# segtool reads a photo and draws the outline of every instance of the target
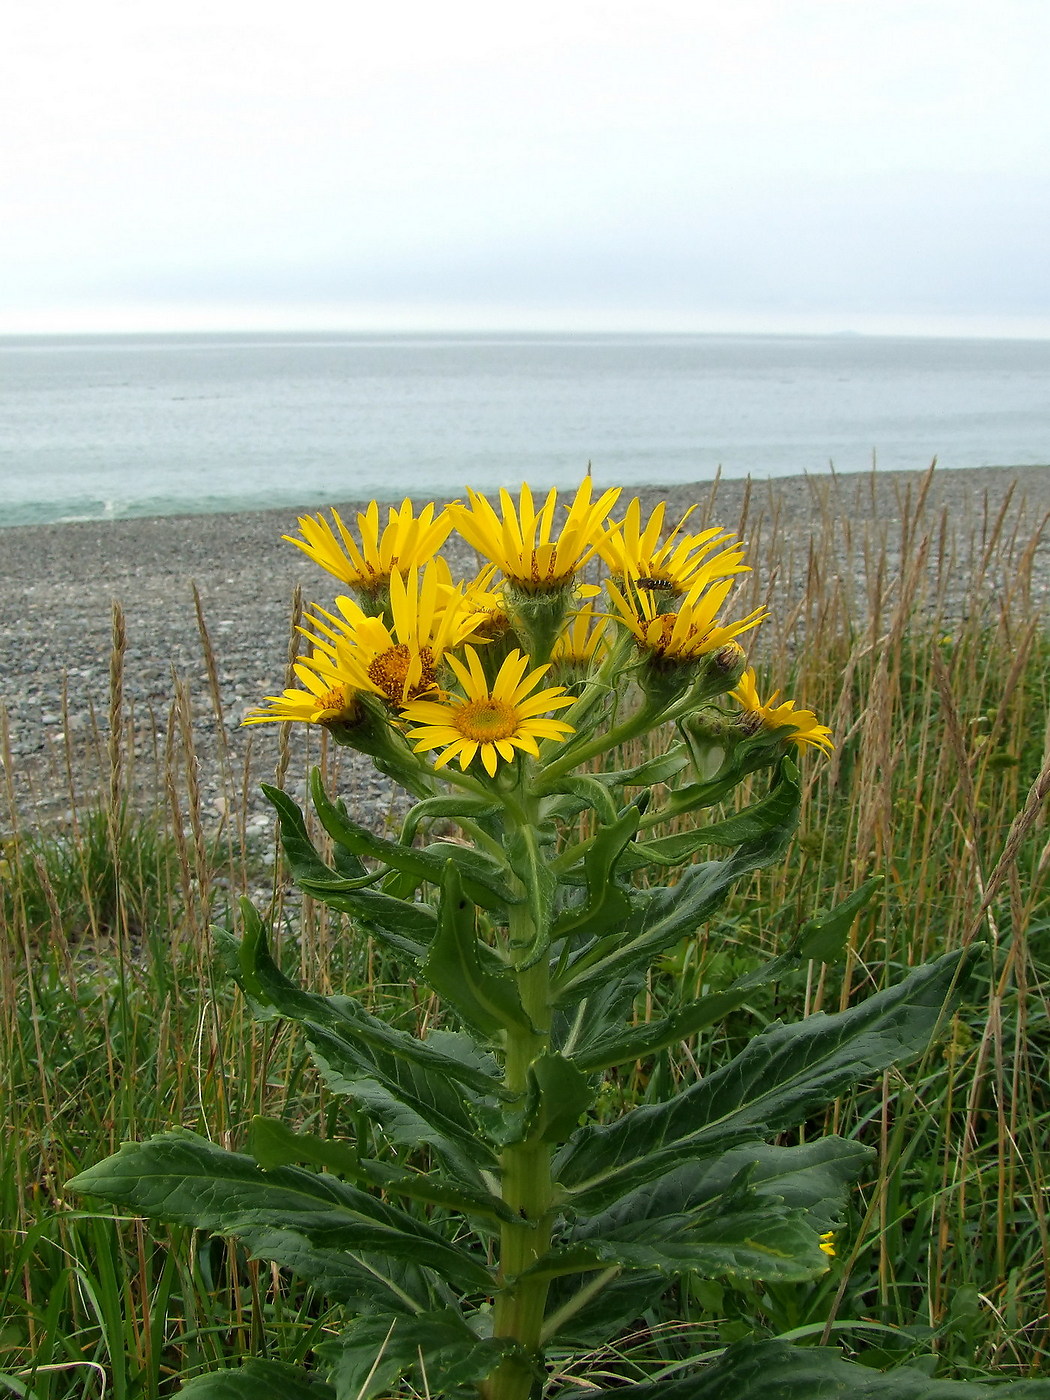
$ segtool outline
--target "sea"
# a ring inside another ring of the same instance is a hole
[[[0,525],[323,505],[346,500],[447,497],[520,484],[573,486],[590,466],[597,483],[636,486],[710,481],[715,475],[762,478],[811,473],[925,469],[935,456],[944,468],[1050,464],[1050,341],[782,335],[324,334],[202,334],[0,338]]]

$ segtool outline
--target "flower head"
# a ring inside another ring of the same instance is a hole
[[[744,550],[738,543],[729,548],[720,548],[734,539],[731,533],[719,527],[709,528],[697,534],[684,534],[683,528],[694,507],[687,511],[662,544],[660,540],[664,525],[665,503],[659,502],[643,527],[639,500],[635,497],[629,504],[623,520],[614,526],[599,546],[599,553],[614,576],[625,579],[638,588],[677,597],[718,579],[749,571],[749,566],[743,562]]]
[[[760,728],[768,730],[787,729],[785,737],[802,749],[808,746],[816,747],[829,752],[833,747],[830,729],[817,721],[814,711],[795,708],[795,702],[790,700],[775,704],[779,691],[775,691],[766,702],[762,702],[757,691],[754,668],[749,668],[741,677],[737,685],[729,694],[743,707],[742,723],[753,732]]]
[[[462,688],[463,698],[451,695],[441,701],[423,699],[409,702],[402,708],[403,719],[416,725],[406,733],[418,752],[441,750],[434,767],[441,768],[456,758],[464,771],[478,755],[488,775],[495,776],[499,760],[510,761],[517,749],[538,757],[538,739],[564,740],[574,729],[563,721],[544,717],[548,712],[574,703],[561,686],[535,691],[549,667],[544,665],[528,671],[530,659],[517,650],[510,652],[490,688],[476,650],[468,645],[464,650],[466,665],[450,654],[448,661]]]
[[[460,592],[447,589],[444,561],[434,561],[421,572],[414,568],[403,578],[398,574],[391,575],[389,603],[391,622],[364,612],[350,597],[337,598],[340,617],[318,608],[309,620],[315,632],[306,632],[316,649],[309,664],[321,677],[337,683],[347,683],[357,690],[378,695],[396,707],[436,688],[437,671],[446,653],[470,636],[477,624],[477,616]]]
[[[835,1231],[828,1231],[820,1235],[820,1250],[830,1257],[835,1257],[836,1252],[834,1242]]]
[[[605,532],[605,521],[620,493],[618,488],[606,491],[595,501],[591,500],[592,482],[588,474],[575,494],[560,532],[554,533],[557,491],[552,488],[537,511],[529,487],[523,484],[517,506],[507,490],[500,491],[501,515],[497,513],[486,497],[468,489],[469,507],[457,502],[447,507],[457,531],[485,557],[499,565],[510,585],[524,594],[547,593],[568,587],[578,570],[595,555]]]
[[[339,535],[322,515],[300,517],[298,523],[304,539],[287,535],[282,537],[297,546],[324,569],[351,587],[373,593],[387,586],[393,574],[407,572],[428,562],[445,541],[453,524],[445,511],[435,514],[434,504],[427,504],[416,518],[411,500],[405,499],[400,508],[388,507],[388,524],[380,530],[379,504],[373,500],[357,518],[360,545],[333,508],[332,515]]]
[[[608,650],[608,615],[597,613],[593,604],[588,603],[574,613],[555,642],[552,653],[552,659],[557,666],[588,668]]]
[[[492,583],[498,567],[494,564],[488,564],[462,590],[462,596],[474,614],[476,624],[472,634],[472,640],[499,641],[506,637],[513,625],[507,606],[507,601],[500,587],[493,588]]]
[[[354,722],[358,718],[359,708],[356,691],[349,685],[332,678],[324,679],[308,665],[301,662],[295,665],[294,671],[306,689],[289,688],[283,691],[282,695],[265,697],[267,709],[261,707],[250,712],[242,722],[247,725],[269,722],[283,722],[298,721],[323,725]],[[315,654],[316,659],[323,663],[325,657]]]
[[[722,648],[737,636],[759,624],[766,615],[765,609],[758,609],[737,622],[722,624],[717,622],[717,614],[732,587],[732,578],[708,586],[703,583],[691,590],[680,602],[676,612],[662,613],[651,591],[625,585],[625,592],[611,582],[606,585],[619,617],[634,636],[638,645],[652,661],[664,663],[690,663]]]

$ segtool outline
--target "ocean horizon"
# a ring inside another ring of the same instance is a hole
[[[599,485],[679,485],[723,476],[761,479],[836,471],[925,470],[935,456],[943,468],[1050,464],[1050,341],[956,339],[852,335],[764,335],[477,333],[271,333],[0,336],[0,524],[11,525],[287,507],[313,509],[341,500],[449,497],[473,488],[573,486],[590,466]]]

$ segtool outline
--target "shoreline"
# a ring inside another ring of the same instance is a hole
[[[46,790],[53,800],[66,742],[80,750],[107,715],[113,600],[121,603],[127,630],[123,694],[161,749],[177,674],[193,694],[195,738],[208,784],[221,747],[242,758],[251,733],[256,779],[272,774],[281,726],[239,727],[244,713],[284,687],[292,593],[301,584],[305,600],[328,606],[341,587],[280,535],[297,533],[297,511],[269,507],[258,511],[16,526],[0,529],[0,699],[8,710],[14,786],[21,805],[39,806]],[[776,554],[782,565],[773,596],[774,615],[783,620],[802,591],[811,544],[830,517],[861,559],[863,536],[882,543],[892,564],[904,517],[911,518],[929,472],[880,472],[773,478],[758,482],[736,479],[636,491],[645,510],[666,499],[670,522],[696,501],[695,529],[710,522],[735,531],[746,506],[745,530],[756,588],[772,584],[766,560]],[[923,529],[943,518],[960,539],[985,529],[1009,499],[1007,516],[1029,534],[1050,515],[1050,467],[935,469],[928,483]],[[224,712],[225,744],[212,711],[210,684],[194,602],[194,585],[216,660],[215,680]],[[1032,554],[1033,579],[1041,597],[1050,590],[1050,547],[1045,537]],[[473,572],[473,551],[458,539],[446,552],[454,566]],[[345,521],[364,503],[336,502]],[[375,774],[354,770],[354,782],[374,784]],[[841,560],[822,557],[824,571],[840,567]],[[291,772],[307,771],[296,759]]]

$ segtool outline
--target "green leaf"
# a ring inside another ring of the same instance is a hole
[[[586,894],[582,902],[563,911],[555,922],[552,931],[552,938],[575,938],[606,933],[613,927],[621,928],[632,912],[630,893],[617,883],[615,873],[617,866],[625,863],[624,857],[637,831],[641,813],[637,804],[631,803],[612,823],[603,827],[589,843],[583,862],[586,884]]]
[[[553,796],[554,810],[564,821],[588,808],[593,809],[603,823],[613,824],[617,817],[617,806],[607,784],[600,775],[578,774],[564,776],[557,781],[555,791],[569,800],[565,802]]]
[[[358,857],[378,860],[387,866],[410,877],[416,883],[426,882],[440,884],[445,865],[450,858],[469,868],[463,871],[464,888],[474,902],[486,909],[501,911],[509,904],[519,902],[510,892],[499,866],[480,852],[451,842],[441,843],[422,850],[382,838],[352,819],[327,797],[319,770],[315,768],[311,773],[311,796],[320,821],[332,839]]]
[[[1000,1396],[1015,1400],[1050,1400],[1050,1380],[1026,1380],[1001,1383],[963,1382],[933,1379],[917,1369],[902,1366],[884,1374],[845,1360],[837,1350],[817,1347],[796,1347],[778,1340],[744,1341],[731,1346],[720,1360],[684,1376],[666,1378],[650,1384],[630,1385],[588,1395],[606,1395],[621,1400],[997,1400]],[[578,1392],[562,1391],[563,1400]]]
[[[958,980],[965,955],[953,953],[917,970],[903,981],[836,1015],[818,1014],[791,1026],[775,1023],[753,1039],[733,1061],[668,1102],[638,1107],[610,1125],[591,1125],[579,1130],[554,1163],[554,1175],[569,1192],[577,1209],[599,1209],[690,1158],[698,1159],[796,1125],[812,1109],[832,1099],[850,1085],[924,1049],[946,1006],[959,1000]]]
[[[338,1400],[336,1391],[315,1374],[282,1362],[250,1358],[236,1370],[225,1370],[195,1377],[180,1387],[179,1395],[187,1400]]]
[[[521,1140],[532,1142],[562,1142],[577,1128],[579,1117],[595,1102],[596,1084],[576,1068],[571,1061],[557,1053],[547,1053],[534,1060],[529,1068],[529,1090]]]
[[[378,1394],[392,1392],[403,1377],[418,1376],[429,1394],[448,1396],[459,1387],[476,1385],[494,1370],[504,1355],[525,1353],[519,1346],[508,1339],[481,1338],[469,1329],[460,1314],[452,1309],[411,1318],[364,1317],[356,1319],[342,1335],[317,1347],[318,1356],[327,1366],[330,1380],[334,1383],[336,1400],[369,1400]]]
[[[512,944],[521,956],[516,960],[520,969],[529,968],[546,953],[550,943],[550,929],[557,886],[557,877],[552,867],[554,831],[552,826],[515,825],[507,838],[506,847],[509,864],[525,890],[531,928],[527,938],[512,937]]]
[[[436,915],[428,905],[394,898],[382,892],[361,887],[362,878],[373,879],[358,858],[343,847],[335,846],[336,871],[326,864],[310,839],[301,809],[281,790],[263,785],[263,789],[278,812],[282,845],[293,879],[302,890],[332,908],[349,915],[372,930],[386,943],[417,958],[422,955],[436,925]]]
[[[644,892],[635,898],[635,911],[625,929],[594,940],[571,960],[567,969],[555,981],[557,1001],[575,1000],[609,979],[620,979],[627,970],[648,965],[655,956],[691,933],[723,902],[732,884],[743,875],[772,863],[785,850],[797,823],[798,779],[793,764],[783,761],[774,791],[781,791],[780,822],[771,824],[761,835],[745,842],[726,860],[700,863],[686,869],[677,885]]]
[[[551,1346],[586,1351],[598,1348],[627,1330],[651,1308],[669,1288],[669,1278],[662,1272],[634,1270],[615,1272],[613,1266],[598,1292],[591,1292],[601,1277],[592,1273],[565,1276],[551,1280],[547,1311],[548,1325],[554,1324],[546,1339]]]
[[[883,876],[874,876],[865,881],[858,889],[830,910],[807,921],[800,930],[796,946],[800,957],[828,963],[835,961],[842,953],[855,917],[866,906],[883,882]]]
[[[407,814],[402,826],[400,841],[403,846],[411,846],[421,822],[444,818],[466,817],[476,821],[498,814],[501,810],[499,805],[486,798],[463,793],[453,795],[433,797],[416,803]]]
[[[805,959],[813,957],[829,960],[837,956],[847,937],[853,919],[882,883],[882,877],[873,877],[828,913],[806,922],[786,952],[762,964],[736,979],[724,991],[711,993],[690,1003],[671,1015],[622,1031],[618,1030],[590,1037],[585,1048],[573,1056],[574,1063],[587,1074],[649,1056],[670,1045],[677,1044],[722,1019],[747,1001],[755,988],[777,981],[797,970]]]
[[[835,1137],[793,1148],[777,1148],[754,1142],[711,1161],[691,1163],[629,1194],[598,1215],[578,1220],[563,1239],[528,1272],[548,1277],[618,1266],[632,1270],[655,1271],[668,1276],[687,1271],[709,1278],[803,1281],[827,1272],[829,1265],[819,1239],[841,1213],[847,1185],[871,1159],[871,1151]]]
[[[799,1146],[782,1148],[754,1142],[708,1161],[690,1163],[627,1196],[601,1214],[575,1222],[565,1244],[618,1235],[627,1226],[636,1226],[646,1242],[651,1219],[659,1231],[663,1219],[723,1211],[734,1196],[756,1205],[789,1206],[805,1226],[804,1248],[816,1271],[826,1268],[826,1259],[816,1260],[812,1246],[838,1221],[850,1183],[860,1175],[874,1154],[858,1144],[830,1135]],[[582,1292],[593,1273],[568,1277],[554,1281],[548,1311],[552,1317],[562,1310],[566,1318],[550,1339],[556,1345],[590,1348],[599,1345],[634,1320],[667,1286],[667,1264],[661,1272],[633,1268],[608,1282],[594,1299]],[[706,1276],[717,1271],[718,1257],[711,1251],[701,1260]],[[736,1269],[755,1261],[747,1251],[733,1261]],[[582,1303],[578,1311],[572,1308],[574,1298]],[[697,1243],[708,1244],[702,1235]]]
[[[77,1175],[69,1184],[72,1189],[127,1207],[151,1218],[188,1225],[243,1239],[259,1256],[292,1266],[280,1249],[281,1235],[289,1230],[319,1249],[345,1251],[352,1256],[376,1253],[435,1270],[442,1276],[470,1289],[491,1288],[491,1276],[482,1262],[450,1244],[414,1217],[330,1175],[285,1166],[265,1173],[250,1156],[225,1151],[188,1130],[173,1130],[138,1144],[124,1144],[117,1154]]]
[[[421,972],[430,986],[453,1006],[467,1024],[485,1036],[496,1040],[508,1026],[531,1032],[532,1024],[522,1006],[515,982],[510,973],[493,965],[494,957],[486,958],[477,937],[475,909],[465,893],[457,868],[450,861],[443,872],[437,931],[431,943]]]
[[[802,1282],[826,1273],[830,1262],[820,1249],[819,1236],[807,1225],[803,1213],[779,1206],[758,1204],[749,1209],[740,1207],[713,1212],[699,1222],[686,1217],[649,1220],[621,1228],[615,1236],[582,1240],[552,1249],[522,1275],[532,1278],[550,1278],[618,1265],[631,1270],[655,1271],[670,1277],[687,1272],[710,1278],[724,1276],[732,1280],[761,1280],[771,1282]]]
[[[518,1217],[501,1199],[488,1192],[471,1192],[456,1188],[434,1173],[407,1172],[389,1164],[360,1157],[350,1145],[295,1131],[280,1121],[256,1115],[251,1121],[249,1132],[250,1154],[262,1168],[268,1171],[280,1166],[306,1163],[323,1167],[351,1180],[411,1199],[416,1199],[473,1217],[480,1216],[493,1221],[514,1221]]]
[[[597,775],[601,781],[612,787],[640,786],[648,788],[658,784],[667,782],[681,772],[691,760],[684,744],[675,743],[667,751],[631,768]]]
[[[749,1200],[784,1205],[803,1214],[808,1229],[817,1237],[831,1228],[841,1216],[849,1187],[872,1161],[874,1150],[830,1134],[800,1145],[782,1147],[759,1142],[749,1143],[707,1160],[691,1162],[625,1196],[599,1214],[578,1220],[571,1233],[575,1240],[614,1233],[627,1225],[667,1217],[689,1215],[713,1208],[721,1210],[746,1187]]]
[[[572,1057],[577,1067],[588,1074],[649,1056],[670,1045],[677,1044],[722,1019],[747,1001],[755,987],[780,979],[800,966],[800,958],[789,952],[769,961],[733,982],[729,988],[697,999],[671,1015],[621,1031],[616,1031],[591,1038],[585,1048]]]
[[[697,852],[707,846],[735,847],[747,842],[760,841],[769,833],[786,829],[791,832],[797,826],[800,802],[796,769],[786,760],[776,781],[764,798],[725,820],[636,845],[631,856],[631,867],[653,864],[671,866],[690,860]]]
[[[245,934],[240,944],[240,977],[253,999],[301,1023],[313,1033],[326,1032],[337,1039],[368,1048],[371,1058],[359,1062],[371,1073],[378,1067],[373,1052],[385,1052],[423,1067],[433,1075],[460,1083],[484,1095],[504,1094],[502,1082],[497,1076],[495,1063],[462,1035],[436,1031],[426,1041],[391,1026],[366,1011],[350,996],[326,997],[300,989],[279,970],[269,952],[264,926],[249,901],[242,900]]]

